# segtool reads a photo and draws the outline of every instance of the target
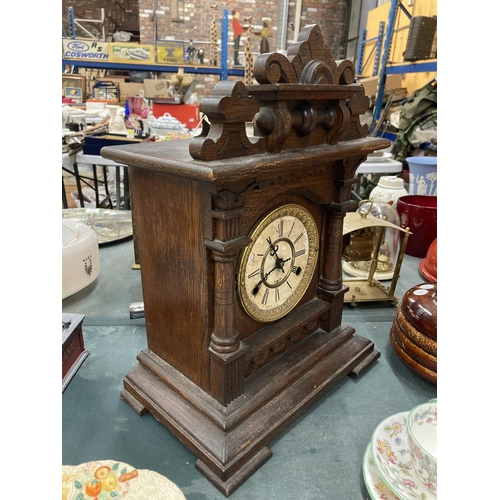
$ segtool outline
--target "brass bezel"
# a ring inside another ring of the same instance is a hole
[[[313,217],[305,208],[297,204],[286,204],[275,209],[268,213],[254,226],[249,235],[252,241],[243,251],[238,262],[238,294],[241,306],[250,317],[260,322],[270,322],[278,320],[288,314],[297,304],[301,299],[310,285],[318,259],[319,241],[319,233]],[[288,298],[272,309],[261,309],[249,295],[245,286],[247,262],[257,240],[266,229],[276,221],[284,217],[291,217],[300,221],[305,229],[308,240],[307,262],[302,272],[298,286]]]

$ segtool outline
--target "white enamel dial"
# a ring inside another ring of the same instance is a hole
[[[275,321],[289,313],[301,299],[311,282],[318,256],[318,231],[312,215],[302,206],[295,204],[288,204],[280,207],[267,214],[256,226],[249,235],[253,241],[243,251],[238,267],[238,294],[242,305],[248,315],[258,321],[265,322]]]

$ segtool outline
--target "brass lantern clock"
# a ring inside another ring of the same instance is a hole
[[[350,277],[344,276],[344,284],[349,287],[349,291],[345,296],[344,301],[354,306],[361,302],[380,302],[397,305],[399,299],[395,293],[401,267],[408,239],[411,234],[408,228],[404,229],[387,220],[376,217],[369,212],[373,202],[368,200],[361,200],[358,211],[347,213],[344,220],[343,235],[344,239],[342,255],[344,263],[359,262],[370,265],[366,276]],[[399,249],[393,269],[390,275],[390,283],[387,287],[376,278],[376,271],[380,263],[385,264],[388,260],[388,254],[380,250],[387,230],[391,230],[397,233],[400,240]]]
[[[139,414],[149,411],[198,457],[196,467],[227,497],[273,455],[268,445],[275,437],[346,375],[356,376],[380,355],[371,341],[356,334],[353,328],[342,323],[342,311],[347,288],[342,281],[342,236],[344,215],[352,208],[351,191],[357,180],[356,169],[369,153],[388,147],[387,139],[367,137],[368,129],[358,119],[370,106],[362,86],[354,82],[354,66],[349,60],[335,61],[317,25],[306,26],[286,53],[266,53],[257,57],[254,68],[255,85],[246,85],[240,81],[220,81],[211,95],[202,99],[199,110],[207,117],[200,134],[193,139],[102,148],[101,155],[129,166],[134,235],[139,251],[148,347],[138,354],[138,363],[126,374],[121,395]],[[247,123],[253,123],[253,135],[247,136]]]

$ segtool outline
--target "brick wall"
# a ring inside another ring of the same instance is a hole
[[[113,32],[116,24],[125,28],[130,28],[138,24],[139,8],[139,0],[120,0],[119,3],[114,0],[62,0],[62,12],[63,20],[68,17],[68,8],[72,6],[75,19],[89,19],[96,20],[101,19],[101,8],[104,8],[105,20],[105,32],[109,31]],[[102,32],[98,23],[79,22],[83,26],[91,33],[96,36]],[[88,34],[77,25],[75,25],[75,32],[77,37],[88,38]],[[63,21],[63,26],[68,37],[70,35],[69,30],[69,24]]]
[[[137,15],[140,28],[141,44],[154,44],[155,25],[153,20],[154,2],[156,1],[156,39],[168,39],[183,40],[188,43],[191,38],[196,48],[203,47],[207,64],[210,50],[210,30],[215,10],[209,7],[215,4],[215,0],[201,0],[191,3],[185,0],[183,12],[174,13],[171,8],[176,4],[175,0],[126,0],[130,11],[135,2],[137,6],[137,13],[133,12],[129,13],[132,17]],[[299,25],[317,24],[321,27],[326,43],[331,46],[335,59],[345,58],[347,11],[348,7],[347,0],[303,0]],[[224,9],[228,10],[228,67],[233,67],[233,44],[232,11],[236,6],[240,11],[240,24],[245,25],[245,18],[252,16],[252,23],[256,32],[262,26],[263,18],[270,18],[268,37],[270,51],[276,51],[278,12],[278,0],[234,0],[217,8],[217,26],[219,43],[221,36],[221,25]],[[117,11],[113,0],[63,0],[63,15],[67,15],[67,6],[72,5],[78,17],[85,16],[92,18],[100,18],[100,8],[104,7],[107,13]],[[197,90],[198,96],[211,95],[214,86],[219,80],[217,76],[207,75],[194,75],[199,84]],[[287,36],[287,46],[292,42],[294,33],[291,23],[295,23],[296,1],[289,1]],[[259,34],[253,34],[251,47],[254,54],[258,54],[261,40]],[[240,59],[242,63],[247,34],[243,33],[240,44]],[[171,20],[177,13],[180,17],[180,22]],[[167,73],[160,76],[170,78]]]

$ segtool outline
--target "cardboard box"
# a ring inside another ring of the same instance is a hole
[[[366,96],[372,96],[376,95],[379,76],[367,78],[361,78],[358,82],[364,86]],[[386,76],[386,80],[385,91],[396,89],[403,88],[402,77],[400,74],[390,74]]]
[[[124,102],[128,96],[134,96],[139,95],[139,91],[144,89],[144,83],[138,83],[120,82],[119,84],[120,98],[120,102]]]
[[[187,129],[193,129],[200,123],[200,118],[199,105],[175,104],[158,104],[153,101],[152,111],[155,118],[160,118],[166,113],[168,113],[182,123]]]
[[[153,98],[157,96],[168,96],[169,81],[166,79],[144,79],[144,83],[145,97],[148,98]]]

